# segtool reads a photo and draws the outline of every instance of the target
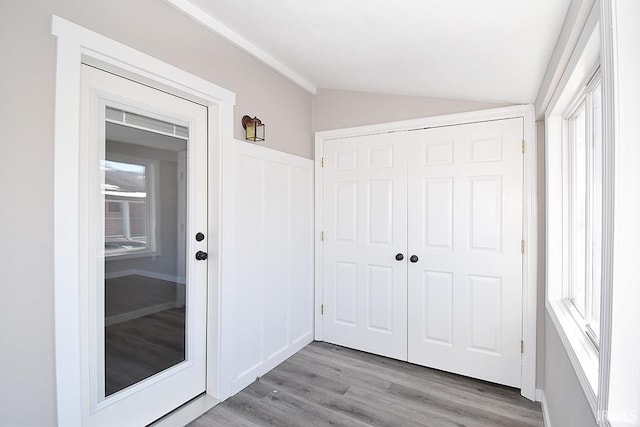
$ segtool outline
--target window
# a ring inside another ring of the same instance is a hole
[[[600,344],[606,345],[606,335],[600,341],[600,301],[601,287],[609,285],[610,263],[604,264],[602,260],[611,260],[611,235],[601,231],[611,227],[611,207],[602,201],[610,198],[612,186],[611,161],[611,147],[604,145],[603,131],[602,80],[599,68],[601,61],[601,45],[599,17],[599,7],[593,7],[569,61],[545,111],[545,147],[547,255],[546,260],[546,311],[562,343],[592,411],[597,414],[601,370],[600,361]],[[608,256],[601,255],[606,249]]]
[[[599,342],[601,271],[602,213],[602,88],[600,73],[596,72],[574,102],[565,121],[566,131],[566,153],[565,178],[568,190],[568,259],[566,265],[568,269],[568,281],[565,293],[565,300],[574,319],[587,335],[597,349]]]
[[[156,227],[154,179],[155,163],[149,160],[131,159],[116,161],[110,155],[104,162],[105,183],[103,189],[105,201],[104,223],[105,241],[105,256],[111,256],[156,252]]]

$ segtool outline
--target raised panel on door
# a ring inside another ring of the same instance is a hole
[[[521,119],[510,119],[409,132],[408,155],[408,255],[416,255],[419,261],[408,264],[408,360],[415,363],[512,386],[520,386],[521,294],[522,290],[520,241],[522,237],[522,193],[523,159],[521,151],[523,124]]]
[[[323,252],[324,309],[323,322],[324,340],[337,344],[400,359],[406,359],[406,263],[394,259],[397,253],[405,253],[407,236],[406,223],[406,159],[403,147],[398,145],[392,135],[374,135],[326,142],[324,149],[325,168],[323,206],[324,235]]]

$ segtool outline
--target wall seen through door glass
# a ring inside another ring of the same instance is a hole
[[[104,282],[104,354],[105,368],[104,372],[105,398],[163,371],[185,360],[186,242],[186,165],[188,128],[107,107],[105,158],[102,164],[103,176],[105,277]]]

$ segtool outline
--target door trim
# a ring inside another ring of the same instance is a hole
[[[417,129],[455,125],[485,121],[515,118],[523,118],[526,147],[524,155],[524,180],[523,237],[525,244],[523,259],[523,294],[522,305],[523,327],[522,336],[523,344],[521,386],[521,395],[535,402],[536,394],[536,372],[537,286],[538,218],[537,191],[537,145],[535,123],[535,111],[533,105],[520,105],[507,107],[483,110],[365,126],[315,132],[315,276],[314,280],[315,294],[315,340],[323,341],[323,332],[321,306],[323,302],[323,278],[322,274],[323,256],[323,247],[321,239],[323,228],[323,174],[322,161],[325,141],[390,132],[399,132]]]
[[[80,363],[80,272],[78,243],[80,235],[78,223],[81,206],[78,187],[80,177],[78,168],[80,140],[80,63],[86,63],[121,76],[206,106],[208,110],[208,163],[210,171],[218,171],[208,175],[209,193],[208,211],[209,245],[207,340],[207,367],[206,394],[218,400],[226,399],[220,380],[220,258],[220,176],[222,155],[227,150],[232,150],[234,93],[143,53],[54,15],[52,19],[52,34],[57,37],[54,157],[54,309],[55,335],[57,419],[59,425],[82,426],[83,400]]]

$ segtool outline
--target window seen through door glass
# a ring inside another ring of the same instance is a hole
[[[105,198],[105,252],[107,256],[112,255],[131,253],[147,250],[151,250],[150,227],[150,195],[146,185],[149,180],[148,169],[145,165],[105,160],[105,180],[104,190]]]

